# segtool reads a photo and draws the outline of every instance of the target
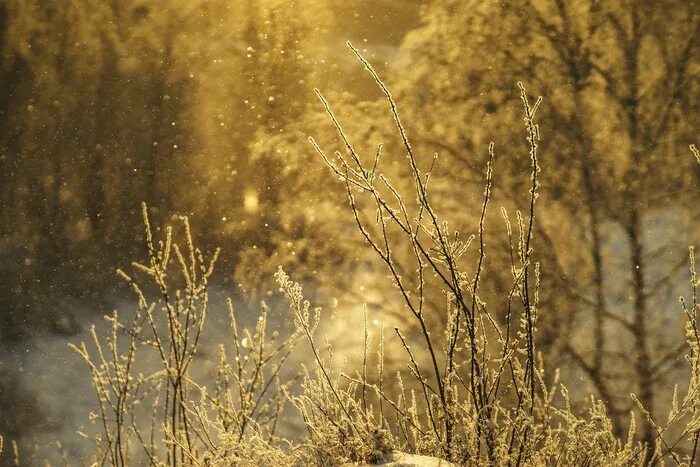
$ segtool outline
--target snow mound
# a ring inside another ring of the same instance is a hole
[[[343,467],[348,467],[352,466],[359,467],[369,467],[373,465],[377,465],[391,467],[456,467],[456,464],[447,461],[432,457],[419,455],[409,454],[401,452],[394,452],[389,454],[380,462],[376,464],[362,464],[358,463],[352,464],[347,464]]]

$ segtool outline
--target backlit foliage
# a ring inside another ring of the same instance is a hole
[[[700,437],[700,347],[695,249],[685,249],[697,239],[700,154],[696,148],[700,86],[700,3],[677,0],[513,0],[432,0],[412,11],[412,1],[305,0],[0,0],[0,282],[0,353],[0,420],[0,462],[33,466],[46,449],[65,465],[74,462],[58,439],[32,449],[30,438],[52,427],[74,430],[72,423],[38,409],[43,386],[24,365],[37,355],[22,348],[31,335],[54,342],[81,333],[81,324],[114,303],[117,309],[72,347],[89,372],[97,400],[70,454],[89,444],[94,465],[341,465],[423,455],[462,465],[695,465]],[[346,34],[357,37],[346,58],[337,58]],[[119,263],[120,289],[105,271]],[[124,267],[140,250],[145,243],[145,260]],[[145,242],[139,242],[138,223],[145,223]]]
[[[583,414],[574,409],[557,370],[546,370],[536,343],[538,318],[550,311],[539,304],[540,268],[533,245],[541,174],[537,111],[543,107],[542,98],[533,100],[520,84],[524,121],[525,153],[531,165],[526,212],[501,210],[509,243],[511,288],[498,305],[485,302],[479,293],[488,250],[484,237],[498,150],[489,144],[480,215],[476,234],[463,240],[431,202],[430,186],[437,159],[419,159],[411,144],[392,95],[360,52],[349,45],[385,96],[412,175],[413,189],[402,192],[382,172],[382,148],[368,155],[359,153],[323,94],[316,92],[344,147],[332,158],[313,138],[309,140],[332,174],[343,182],[357,230],[386,269],[392,286],[404,303],[404,309],[419,331],[411,336],[394,327],[393,336],[403,350],[405,367],[388,374],[383,361],[387,335],[371,336],[365,318],[361,365],[334,365],[332,344],[318,334],[324,313],[305,298],[302,288],[280,268],[275,277],[294,325],[287,338],[266,334],[266,306],[253,330],[240,330],[229,301],[233,355],[222,346],[216,379],[211,390],[202,382],[192,380],[189,371],[206,318],[208,281],[216,258],[207,263],[192,241],[188,221],[184,219],[184,251],[179,248],[169,228],[164,239],[156,245],[144,206],[149,262],[133,267],[155,285],[158,299],[149,300],[139,282],[120,270],[138,297],[139,308],[126,322],[112,314],[112,334],[104,339],[93,333],[96,354],[84,344],[75,348],[90,367],[100,407],[92,418],[103,426],[103,433],[95,438],[97,459],[123,466],[140,455],[154,465],[339,465],[349,462],[377,462],[398,451],[422,454],[465,465],[645,465],[649,463],[693,463],[700,432],[697,414],[699,348],[694,250],[690,250],[692,301],[684,301],[690,384],[683,398],[676,387],[671,410],[665,422],[653,418],[638,395],[630,395],[654,431],[651,445],[637,439],[636,417],[632,415],[625,436],[618,436],[604,403],[592,395]],[[440,334],[428,330],[425,290],[434,286],[442,290],[447,325]],[[299,413],[309,435],[301,441],[279,438],[274,430],[283,409]],[[301,342],[312,358],[300,373],[300,382],[280,380],[282,365]],[[142,350],[154,351],[162,363],[161,369],[149,375],[133,374],[133,365]],[[413,252],[411,274],[399,274],[394,250],[406,241]],[[139,424],[136,405],[151,407],[150,423]],[[182,290],[173,292],[171,265],[181,273]],[[495,305],[507,310],[502,320],[490,311]],[[465,251],[476,248],[476,262],[466,261]],[[680,435],[669,434],[673,425],[680,425]],[[126,335],[127,345],[118,345],[119,335]]]

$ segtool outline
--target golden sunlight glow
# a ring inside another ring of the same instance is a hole
[[[249,213],[253,213],[257,212],[259,205],[259,200],[257,192],[255,190],[248,188],[244,194],[243,204],[245,212]]]
[[[700,0],[0,0],[0,465],[225,466],[516,465],[520,467],[595,465],[652,467],[670,464],[700,467],[700,103]]]

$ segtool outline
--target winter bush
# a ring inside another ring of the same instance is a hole
[[[331,154],[310,137],[310,142],[333,176],[343,184],[358,232],[386,270],[392,287],[403,301],[407,318],[419,332],[407,335],[398,327],[372,335],[365,315],[360,364],[334,364],[332,344],[322,336],[323,311],[306,300],[301,286],[280,269],[274,277],[294,325],[288,330],[268,330],[268,307],[263,303],[258,321],[249,329],[240,325],[232,301],[228,302],[230,341],[221,343],[216,373],[207,380],[194,379],[191,368],[203,358],[197,354],[207,325],[210,280],[219,251],[208,258],[195,246],[186,217],[179,234],[168,227],[162,239],[155,239],[145,204],[143,210],[146,238],[147,262],[132,264],[133,272],[117,271],[131,287],[139,304],[134,311],[106,316],[112,332],[102,337],[93,329],[92,342],[73,346],[90,371],[98,404],[89,416],[98,428],[98,435],[81,434],[94,442],[93,465],[196,465],[211,466],[342,465],[348,463],[378,463],[399,452],[423,455],[462,465],[693,465],[700,436],[700,335],[697,319],[698,301],[694,250],[690,249],[692,299],[680,301],[687,320],[687,358],[691,381],[684,395],[674,392],[672,408],[665,421],[631,418],[626,437],[617,437],[604,402],[591,396],[584,414],[574,409],[557,370],[545,368],[536,345],[538,316],[549,311],[539,307],[540,266],[532,246],[538,203],[540,134],[536,118],[542,99],[532,99],[520,83],[524,120],[524,145],[530,168],[525,212],[501,210],[510,260],[511,288],[498,303],[487,303],[479,296],[480,284],[488,260],[485,234],[498,150],[489,144],[480,221],[473,235],[461,236],[431,201],[430,181],[438,156],[427,159],[415,154],[393,97],[369,63],[350,45],[385,97],[403,147],[413,188],[407,193],[382,173],[382,146],[369,156],[358,152],[323,94],[316,92],[344,146]],[[445,329],[431,328],[425,296],[438,293],[444,298]],[[306,433],[298,439],[279,433],[279,422],[288,414],[297,414]],[[385,350],[390,338],[402,352],[402,368],[385,367]],[[650,424],[656,434],[653,444],[645,444],[635,435],[638,423]],[[288,368],[294,353],[310,357],[297,373]],[[145,358],[158,362],[154,371],[142,371],[137,362]],[[394,254],[398,250],[411,252],[407,260]],[[697,148],[690,148],[700,163]]]

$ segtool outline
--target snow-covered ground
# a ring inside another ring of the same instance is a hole
[[[94,351],[90,329],[94,324],[98,336],[107,336],[111,325],[100,316],[93,313],[75,314],[84,317],[79,334],[69,336],[48,334],[35,337],[4,350],[6,368],[17,370],[21,386],[34,393],[44,429],[34,432],[19,441],[24,447],[33,446],[36,453],[35,463],[48,459],[52,464],[59,463],[62,453],[55,447],[58,440],[73,465],[86,457],[90,449],[89,443],[76,433],[80,431],[89,435],[99,432],[99,427],[88,420],[89,413],[97,408],[97,401],[87,365],[69,345],[85,342],[90,352]],[[216,372],[219,344],[230,345],[231,339],[223,291],[213,293],[203,336],[195,364],[191,368],[191,375],[197,381],[207,382],[210,388]],[[141,372],[145,374],[160,367],[155,352],[147,350],[138,356],[134,374]],[[253,323],[259,315],[257,311],[247,311],[241,304],[238,318],[242,325]],[[121,316],[128,317],[133,309],[133,303],[125,301],[115,307]],[[284,432],[292,432],[298,422],[290,417],[281,420],[280,429]],[[291,364],[287,371],[296,371]],[[275,329],[275,323],[270,323],[271,328]]]
[[[94,350],[90,329],[94,324],[98,336],[108,336],[111,326],[100,314],[76,311],[75,316],[85,316],[76,335],[40,335],[2,350],[6,368],[16,370],[21,386],[34,393],[42,419],[42,429],[36,430],[19,440],[21,445],[36,452],[31,464],[40,463],[45,459],[54,464],[59,464],[64,453],[73,465],[77,465],[88,456],[91,446],[77,431],[90,435],[100,432],[100,427],[88,420],[89,413],[98,407],[87,364],[68,345],[85,342],[89,350]],[[322,310],[322,325],[319,331],[333,346],[335,364],[356,360],[361,356],[358,347],[362,345],[364,312],[361,304],[345,305],[333,297]],[[211,387],[216,371],[219,345],[231,346],[232,340],[225,303],[226,296],[232,295],[228,289],[211,290],[206,324],[196,362],[191,368],[191,377]],[[289,330],[292,320],[286,305],[279,296],[271,296],[268,331],[279,330],[281,334]],[[313,365],[306,342],[301,342],[286,365],[286,377],[292,377],[299,372],[303,363]],[[300,419],[290,407],[278,425],[279,433],[291,438],[303,432]],[[240,327],[252,327],[259,317],[260,310],[250,308],[239,302],[234,305]],[[155,352],[146,352],[137,358],[134,374],[146,373],[160,367]],[[112,305],[125,318],[129,316],[136,302],[123,300]],[[368,324],[376,349],[378,320],[370,318]],[[370,298],[379,299],[381,294],[367,290],[361,286],[359,292]],[[57,442],[61,444],[63,452],[55,447]]]

